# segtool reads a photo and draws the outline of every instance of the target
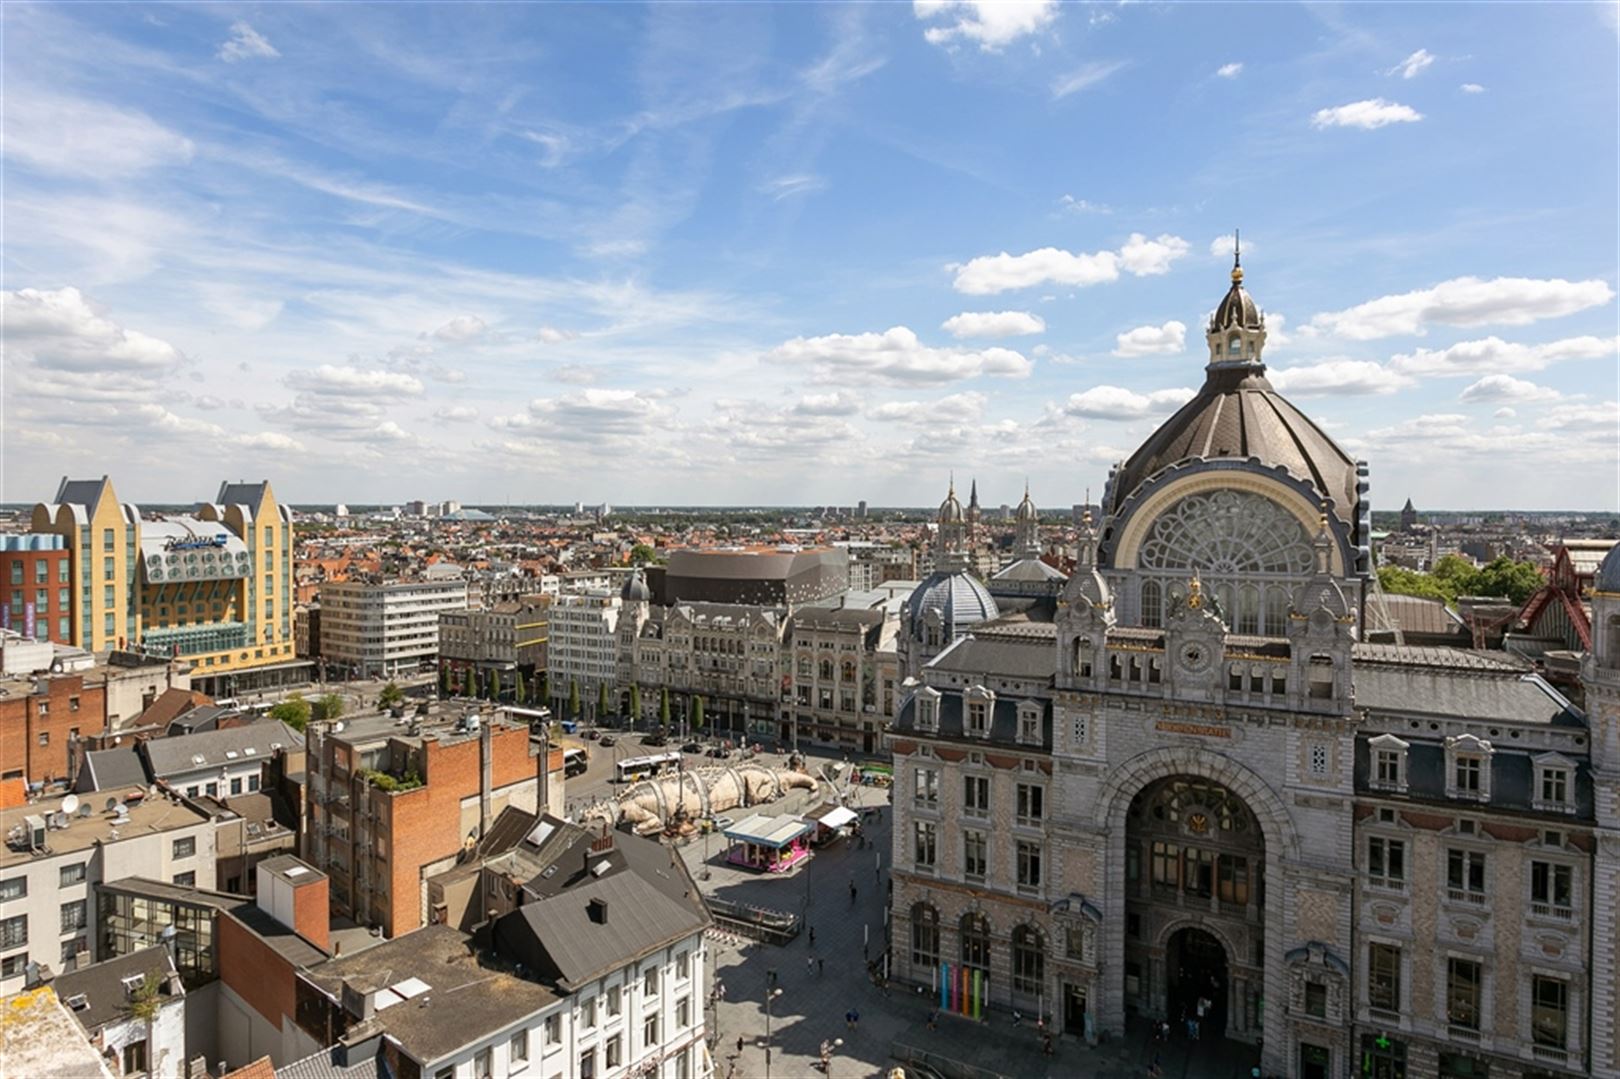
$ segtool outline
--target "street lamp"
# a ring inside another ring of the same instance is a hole
[[[781,988],[767,989],[765,1000],[766,1022],[765,1053],[765,1079],[769,1079],[771,1064],[771,1034],[772,1002],[784,992]]]
[[[824,1076],[830,1077],[831,1060],[834,1054],[844,1043],[843,1038],[835,1038],[830,1041],[824,1041],[821,1048],[821,1061]]]

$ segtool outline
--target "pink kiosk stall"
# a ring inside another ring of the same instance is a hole
[[[729,863],[770,872],[783,872],[811,856],[808,837],[814,826],[801,819],[789,817],[772,817],[761,814],[754,814],[724,830],[723,835],[732,843],[726,856]]]

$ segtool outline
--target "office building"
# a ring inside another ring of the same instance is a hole
[[[329,582],[320,589],[321,617],[319,627],[321,658],[328,666],[339,665],[354,677],[373,678],[413,672],[436,661],[439,651],[439,618],[442,612],[464,610],[467,605],[466,584],[458,579],[449,581]]]

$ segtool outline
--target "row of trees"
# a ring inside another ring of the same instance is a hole
[[[546,700],[546,677],[544,671],[536,674],[536,692],[531,696],[529,683],[521,670],[516,672],[509,690],[499,670],[489,670],[481,680],[476,670],[469,668],[458,671],[444,665],[440,669],[439,684],[440,696],[444,698],[458,696],[480,698],[492,701],[507,699],[520,706]]]
[[[1396,566],[1383,566],[1378,569],[1380,587],[1387,593],[1420,596],[1442,600],[1452,606],[1459,596],[1484,596],[1503,597],[1517,604],[1524,604],[1545,582],[1540,570],[1532,563],[1515,561],[1505,556],[1498,557],[1483,567],[1476,567],[1465,558],[1452,554],[1440,558],[1428,574]]]

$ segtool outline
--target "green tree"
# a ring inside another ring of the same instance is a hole
[[[1489,596],[1504,596],[1518,604],[1523,604],[1543,586],[1545,581],[1539,569],[1532,563],[1515,561],[1505,556],[1500,556],[1479,570],[1473,583],[1474,594]]]
[[[340,718],[345,711],[344,699],[335,693],[327,693],[316,699],[313,705],[311,718],[318,721],[331,721]]]
[[[489,673],[488,683],[489,687],[488,698],[492,701],[499,701],[501,696],[502,688],[502,682],[499,671],[492,669]]]
[[[701,730],[704,726],[705,721],[704,708],[704,698],[700,695],[693,697],[691,716],[691,726],[693,730]]]
[[[667,729],[671,721],[671,707],[669,691],[667,687],[662,687],[661,694],[659,716],[661,726]]]
[[[596,713],[599,723],[609,712],[609,688],[605,682],[601,682],[598,686]]]
[[[300,732],[304,731],[311,717],[311,704],[299,693],[295,693],[272,707],[269,713],[270,717],[280,721]]]
[[[449,698],[452,694],[451,669],[446,665],[441,665],[439,675],[439,693],[441,698]]]
[[[385,709],[394,707],[403,703],[405,699],[405,694],[402,688],[395,681],[391,680],[382,688],[379,694],[379,706]]]
[[[630,564],[637,565],[657,564],[659,560],[655,549],[646,544],[638,543],[633,546],[630,556]]]
[[[524,706],[528,703],[527,686],[522,670],[518,670],[515,675],[514,694],[514,701],[519,707]]]
[[[630,689],[630,714],[632,722],[641,720],[641,697],[639,684],[633,683]]]
[[[569,713],[568,718],[577,720],[580,714],[581,708],[580,694],[577,679],[570,679],[568,706]]]
[[[1449,604],[1455,599],[1442,582],[1435,577],[1398,566],[1385,566],[1378,569],[1379,582],[1383,591],[1389,594],[1411,595],[1441,600]]]

